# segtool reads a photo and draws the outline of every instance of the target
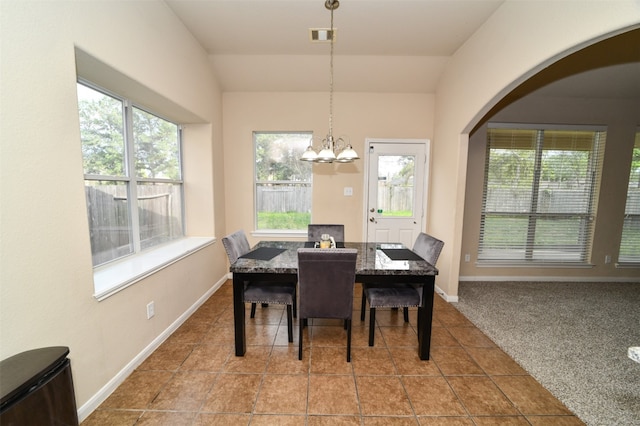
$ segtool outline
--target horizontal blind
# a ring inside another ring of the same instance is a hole
[[[480,239],[478,261],[537,262],[587,262],[589,257],[601,161],[606,134],[603,129],[571,129],[551,127],[502,127],[498,126],[488,128]]]
[[[632,158],[625,211],[622,236],[618,261],[621,263],[631,263],[640,264],[640,130],[636,132],[634,147],[632,153]]]

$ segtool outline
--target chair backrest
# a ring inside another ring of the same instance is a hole
[[[298,310],[299,318],[328,318],[351,319],[353,308],[353,303],[357,249],[323,249],[301,248],[297,250],[298,258],[299,305]]]
[[[444,245],[444,242],[432,236],[425,233],[420,233],[417,238],[414,245],[413,250],[415,252],[432,265],[435,266]]]
[[[322,234],[328,234],[332,236],[336,242],[345,242],[344,233],[344,224],[308,224],[308,241],[312,241],[316,242],[320,240]]]
[[[223,237],[222,241],[230,263],[232,264],[241,256],[249,252],[250,250],[250,245],[246,236],[243,230],[239,230],[225,237]]]

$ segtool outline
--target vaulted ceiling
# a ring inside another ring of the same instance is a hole
[[[337,38],[334,47],[334,86],[336,91],[367,92],[434,93],[447,60],[486,22],[505,0],[342,0],[333,15]],[[330,13],[321,0],[164,0],[208,54],[214,71],[224,91],[327,91],[329,82],[329,43],[311,43],[308,31],[312,28],[329,28]],[[599,61],[587,61],[584,67],[579,60],[563,71],[535,81],[540,95],[586,96],[640,98],[640,31],[635,31],[635,36],[626,39]],[[582,59],[603,54],[594,47],[593,55],[585,48]]]

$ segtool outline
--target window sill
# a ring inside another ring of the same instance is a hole
[[[94,269],[94,296],[97,300],[101,301],[158,271],[215,242],[215,237],[187,237],[147,251],[131,256],[119,261]]]

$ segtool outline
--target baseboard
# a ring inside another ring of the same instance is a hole
[[[105,401],[112,392],[140,365],[176,330],[214,293],[226,282],[227,277],[225,276],[217,282],[202,296],[167,328],[136,356],[106,384],[84,404],[78,410],[78,418],[80,422],[84,421],[101,403]]]
[[[636,277],[588,277],[566,276],[459,276],[459,282],[480,282],[484,281],[489,282],[502,282],[506,281],[523,282],[639,282],[640,280]]]
[[[434,290],[436,294],[440,295],[444,300],[451,303],[455,303],[458,302],[458,296],[452,296],[448,295],[440,288],[436,285]]]

